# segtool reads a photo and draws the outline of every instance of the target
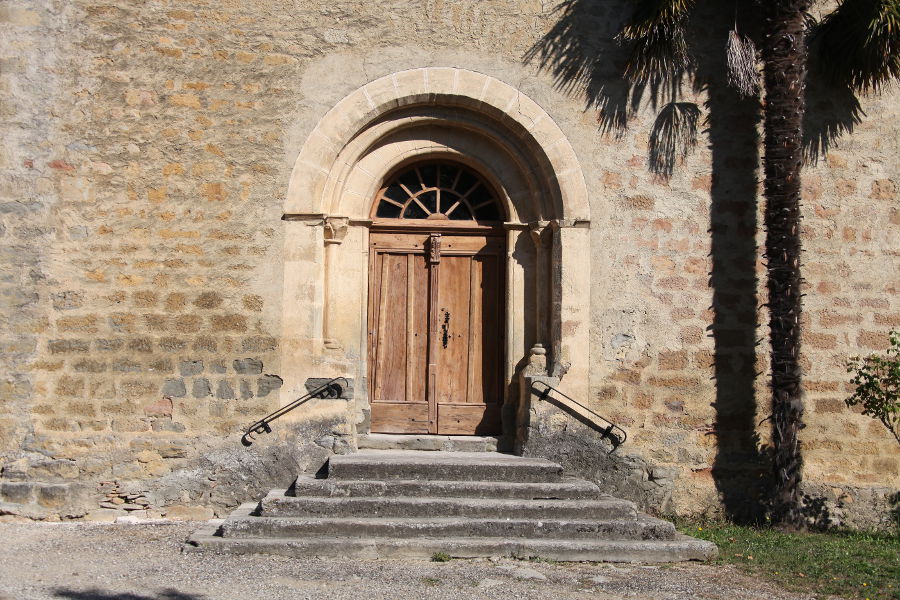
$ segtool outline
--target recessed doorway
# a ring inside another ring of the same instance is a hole
[[[368,343],[372,432],[387,433],[461,435],[497,435],[502,432],[501,407],[503,402],[505,238],[502,222],[503,209],[493,188],[472,170],[458,163],[430,162],[405,167],[389,177],[373,202],[373,222],[369,240]]]

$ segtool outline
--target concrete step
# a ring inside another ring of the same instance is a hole
[[[501,519],[475,519],[462,517],[440,518],[325,518],[232,516],[223,522],[220,533],[224,537],[270,537],[274,538],[320,536],[373,537],[383,538],[456,537],[537,538],[632,540],[659,540],[674,539],[676,532],[672,523],[649,518],[614,520],[571,520]]]
[[[542,483],[535,482],[477,481],[403,480],[362,480],[318,479],[309,475],[301,475],[290,489],[288,495],[340,497],[356,496],[375,497],[457,497],[480,498],[557,499],[584,499],[595,498],[601,495],[596,485],[588,481],[576,479],[563,479],[559,481]]]
[[[259,516],[334,517],[459,517],[482,518],[558,519],[635,519],[637,514],[634,503],[607,496],[586,500],[533,500],[482,498],[422,498],[400,497],[389,498],[373,497],[338,497],[288,496],[283,492],[273,491],[260,502]]]
[[[422,435],[369,433],[358,435],[357,443],[360,450],[403,450],[426,451],[465,452],[488,452],[507,451],[512,448],[512,441],[506,438],[494,436],[476,436]]]
[[[333,537],[278,538],[264,537],[229,538],[215,535],[217,524],[198,531],[188,541],[183,550],[241,554],[275,554],[293,557],[326,557],[371,559],[382,558],[401,558],[428,559],[438,552],[445,553],[455,558],[470,558],[490,556],[522,558],[542,558],[551,560],[568,561],[640,562],[674,562],[690,560],[709,560],[717,555],[715,544],[680,535],[671,540],[579,540],[518,538],[514,539],[465,537],[417,538],[371,537],[359,538]]]
[[[495,481],[528,482],[555,482],[560,480],[563,468],[558,464],[544,459],[528,458],[493,452],[439,452],[366,450],[353,454],[330,457],[328,464],[328,479],[371,480],[390,480],[394,479],[413,480]]]

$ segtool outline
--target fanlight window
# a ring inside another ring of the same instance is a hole
[[[444,163],[416,165],[399,173],[381,191],[376,199],[376,217],[391,219],[445,219],[461,221],[502,221],[502,212],[496,196],[484,180],[464,166]]]

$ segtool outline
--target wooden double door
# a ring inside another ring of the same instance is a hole
[[[501,431],[500,409],[502,402],[503,340],[504,238],[500,235],[435,232],[394,232],[373,232],[370,237],[369,352],[371,431],[386,433],[469,435],[496,435]]]

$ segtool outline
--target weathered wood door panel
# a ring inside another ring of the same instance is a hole
[[[502,238],[474,235],[424,233],[392,234],[373,233],[371,237],[369,322],[370,326],[369,348],[372,397],[372,432],[487,435],[499,433],[502,392]]]
[[[427,433],[429,422],[426,392],[428,333],[428,303],[429,273],[422,245],[416,241],[417,236],[391,236],[381,240],[380,247],[373,246],[369,319],[370,328],[375,334],[370,336],[370,356],[374,358],[371,365],[377,365],[372,383],[372,402],[378,404],[379,410],[373,412],[373,430],[398,431],[413,433]]]

